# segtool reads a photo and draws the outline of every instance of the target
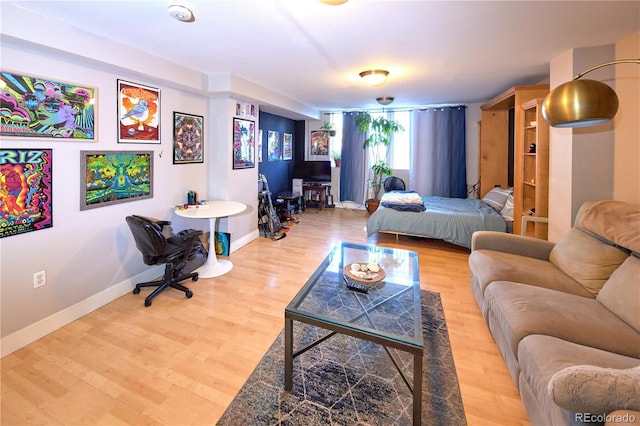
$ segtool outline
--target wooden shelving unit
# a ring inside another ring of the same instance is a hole
[[[506,90],[481,106],[482,113],[480,133],[479,158],[480,184],[480,197],[484,196],[492,188],[497,185],[505,187],[513,185],[513,181],[509,180],[510,171],[515,174],[514,168],[516,160],[512,149],[516,142],[510,144],[510,133],[516,140],[519,134],[518,128],[515,124],[521,111],[516,107],[532,99],[544,97],[549,91],[549,84],[541,84],[539,85],[530,85],[514,86]],[[514,122],[510,122],[510,116],[515,115]],[[510,115],[510,110],[514,110],[514,114]]]
[[[480,183],[480,198],[496,185],[504,187],[514,186],[514,233],[521,234],[521,216],[534,206],[537,216],[546,216],[548,211],[548,147],[549,131],[548,126],[541,116],[541,101],[549,91],[549,84],[513,86],[481,106],[482,116],[480,131],[479,161]],[[526,226],[531,228],[531,235],[546,239],[547,224],[537,222]],[[529,153],[528,148],[531,143],[536,143],[536,153]],[[534,113],[536,118],[531,118]]]
[[[531,221],[526,225],[527,229],[523,232],[520,218],[524,215],[529,215],[533,208],[533,216],[546,218],[548,214],[549,148],[549,127],[541,115],[542,98],[536,98],[517,106],[516,131],[521,137],[516,137],[514,148],[515,155],[514,194],[514,233],[521,233],[538,238],[547,239],[547,223]]]

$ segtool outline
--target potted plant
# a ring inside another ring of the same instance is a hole
[[[323,124],[320,128],[320,130],[322,130],[328,133],[332,137],[336,135],[336,131],[334,128],[334,124],[330,122],[326,121],[325,120]]]
[[[341,159],[341,154],[340,152],[332,151],[331,153],[331,157],[334,161],[336,167],[340,167]]]
[[[381,188],[383,177],[392,173],[390,166],[386,163],[387,152],[391,142],[389,137],[396,132],[402,132],[405,130],[399,122],[381,116],[374,118],[368,113],[356,116],[355,123],[360,131],[368,135],[363,144],[363,148],[367,149],[371,148],[373,159],[371,170],[372,174],[370,181],[370,185],[373,197],[366,201],[367,210],[371,213],[375,211],[379,204],[379,192]]]

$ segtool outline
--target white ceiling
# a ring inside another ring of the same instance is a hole
[[[351,0],[343,6],[328,6],[316,0],[261,0],[11,1],[13,4],[67,23],[86,31],[132,46],[207,74],[230,73],[258,84],[318,111],[325,111],[374,107],[377,96],[395,96],[393,107],[484,102],[512,85],[538,83],[548,78],[550,61],[569,49],[609,44],[640,30],[640,1],[443,1]],[[372,68],[382,68],[391,71],[387,82],[382,86],[368,87],[359,81],[358,72]],[[181,3],[194,11],[195,23],[182,23],[168,16],[168,4]]]

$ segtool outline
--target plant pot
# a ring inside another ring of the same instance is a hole
[[[341,159],[334,159],[335,165],[336,167],[340,167],[341,161]]]
[[[335,130],[329,130],[329,135],[332,137],[336,136],[336,132],[338,131]]]
[[[373,214],[377,209],[380,203],[380,200],[378,199],[368,199],[365,204],[366,207],[369,214]]]

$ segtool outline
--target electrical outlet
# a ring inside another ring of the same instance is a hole
[[[34,273],[33,278],[33,282],[34,288],[37,288],[45,285],[46,283],[46,272],[47,271],[44,270]]]

